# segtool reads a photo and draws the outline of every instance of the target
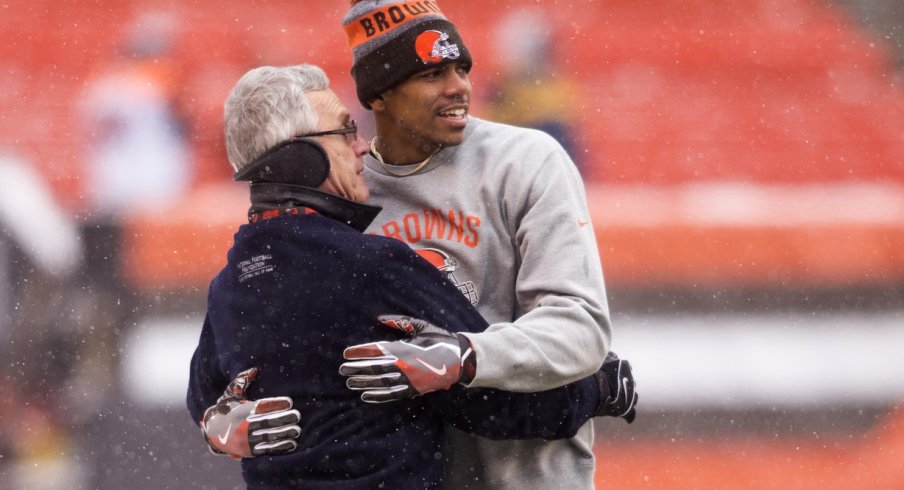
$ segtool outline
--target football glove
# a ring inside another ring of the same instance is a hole
[[[346,384],[349,389],[362,391],[361,400],[371,403],[380,403],[415,397],[430,392],[448,389],[456,383],[468,383],[473,379],[476,368],[476,357],[466,336],[447,331],[424,320],[401,315],[383,315],[377,318],[382,324],[406,333],[412,337],[403,340],[375,342],[348,347],[344,352],[344,358],[349,361],[340,366],[340,374],[349,377]]]
[[[636,414],[635,407],[639,397],[636,391],[636,382],[633,376],[630,363],[626,360],[619,359],[615,353],[609,352],[601,368],[595,375],[600,386],[601,402],[594,416],[608,416],[624,418],[629,424],[634,421]]]
[[[202,431],[211,451],[216,454],[224,454],[234,459],[249,458],[257,456],[283,454],[297,449],[296,439],[300,434],[300,413],[292,408],[292,400],[288,397],[272,397],[253,401],[246,399],[245,392],[257,374],[259,368],[251,368],[238,374],[215,404],[206,410],[201,422]]]

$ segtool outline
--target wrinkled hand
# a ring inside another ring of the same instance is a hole
[[[447,331],[424,320],[400,315],[383,315],[377,318],[384,325],[408,333],[412,338],[397,341],[383,341],[351,346],[344,350],[344,358],[349,361],[340,366],[340,375],[349,376],[347,383],[348,388],[362,391],[361,400],[371,403],[380,403],[415,397],[432,391],[447,390],[457,382],[468,383],[473,378],[476,367],[476,360],[469,341],[465,336]]]
[[[619,359],[615,353],[609,352],[601,368],[596,374],[597,379],[600,384],[600,393],[608,393],[601,403],[595,415],[600,416],[608,416],[624,418],[629,424],[634,421],[636,414],[635,406],[638,400],[638,395],[635,390],[636,384],[630,363],[626,360]]]
[[[252,368],[238,374],[215,404],[206,410],[201,423],[202,431],[213,453],[227,455],[234,459],[247,458],[264,455],[273,455],[291,452],[297,448],[296,438],[300,435],[300,413],[292,408],[292,400],[288,397],[274,397],[251,401],[246,399],[245,392],[257,373],[259,368]]]

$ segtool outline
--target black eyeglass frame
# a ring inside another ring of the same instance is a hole
[[[297,139],[301,138],[322,136],[333,135],[344,135],[353,134],[357,133],[358,129],[356,122],[353,120],[350,121],[351,126],[331,130],[298,135],[293,136],[293,139]]]

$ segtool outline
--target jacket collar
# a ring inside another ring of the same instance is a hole
[[[308,187],[291,184],[264,182],[253,182],[250,186],[250,194],[252,206],[249,210],[249,214],[270,210],[292,207],[308,207],[327,217],[340,221],[362,232],[370,225],[382,208],[363,204],[346,199]]]

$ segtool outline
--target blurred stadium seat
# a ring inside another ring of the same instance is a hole
[[[904,409],[900,406],[873,430],[861,437],[827,441],[816,437],[790,437],[784,436],[740,437],[709,440],[683,441],[678,445],[669,441],[652,442],[603,443],[598,451],[599,457],[606,469],[597,473],[597,488],[660,488],[672,490],[709,489],[755,489],[772,488],[796,490],[902,488],[904,468],[900,458],[904,452]]]
[[[561,58],[584,85],[584,119],[579,129],[588,164],[587,185],[610,287],[653,289],[664,286],[811,288],[898,284],[904,279],[904,137],[904,91],[891,81],[895,73],[886,50],[830,7],[804,2],[765,3],[725,2],[716,7],[703,2],[690,2],[677,9],[662,1],[639,8],[630,2],[615,2],[570,16],[550,9],[550,21],[564,23]],[[344,43],[327,44],[302,28],[293,36],[271,44],[289,60],[295,59],[286,46],[312,46],[335,75],[347,72]],[[463,26],[465,33],[478,39],[492,36],[493,9],[478,12],[474,5],[455,4],[445,7],[450,16],[480,20]],[[199,83],[191,93],[207,98],[197,113],[210,112],[200,127],[218,127],[219,103],[231,83],[213,74],[217,87],[214,91]],[[206,52],[219,53],[229,37],[200,35],[206,42],[192,48],[192,64],[204,70]],[[475,56],[487,64],[474,70],[475,85],[492,76],[494,60],[505,54],[489,52],[487,43],[474,43]],[[256,37],[232,36],[238,52],[265,36],[253,28]],[[204,168],[223,164],[220,150]],[[208,148],[221,148],[214,137],[203,139]],[[723,212],[713,221],[711,213],[740,208],[738,214]],[[173,272],[185,267],[155,263]],[[149,278],[138,286],[158,286]],[[199,262],[186,250],[185,261]]]
[[[904,92],[898,84],[887,48],[829,5],[804,1],[770,2],[646,2],[641,6],[625,0],[600,5],[580,2],[568,9],[544,7],[557,34],[562,68],[584,84],[579,145],[586,153],[588,190],[610,287],[650,287],[687,285],[733,287],[898,284],[904,279],[904,222],[900,215],[904,193]],[[38,162],[67,202],[78,204],[81,149],[70,113],[82,81],[113,51],[115,38],[108,26],[122,26],[140,4],[120,0],[96,9],[70,3],[36,2],[6,8],[0,23],[6,38],[0,57],[11,64],[4,78],[14,93],[0,98],[0,131],[5,143]],[[346,77],[350,60],[339,30],[312,26],[283,14],[296,3],[276,2],[263,9],[203,2],[174,8],[182,37],[175,54],[186,81],[182,93],[196,144],[196,187],[229,180],[221,139],[221,104],[235,79],[251,66],[309,61],[324,65],[342,95],[352,101],[352,88]],[[132,270],[149,270],[145,258],[154,257],[154,275],[133,276],[139,288],[194,284],[205,274],[184,275],[186,264],[206,263],[207,247],[174,255],[163,250],[148,254],[139,247],[127,258]],[[502,10],[491,3],[453,2],[443,6],[451,18],[468,18],[461,28],[470,39],[489,39]],[[475,87],[491,78],[502,53],[491,52],[492,42],[470,42],[476,58]],[[194,227],[192,215],[167,213],[165,219],[137,216],[131,226]],[[715,223],[693,213],[702,209],[729,209],[758,207],[756,220],[728,214]],[[789,224],[784,218],[798,208],[808,217]],[[217,232],[225,245],[231,236],[229,223]],[[343,12],[337,5],[325,16],[339,21]],[[140,228],[135,234],[148,237],[159,233]],[[35,36],[34,25],[47,25],[47,31]],[[664,209],[669,211],[651,223],[648,218]],[[862,212],[839,215],[838,209],[856,209]],[[703,207],[681,209],[689,200]]]

